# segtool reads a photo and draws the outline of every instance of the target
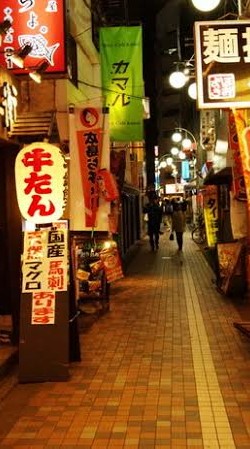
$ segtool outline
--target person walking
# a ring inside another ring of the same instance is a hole
[[[172,225],[172,220],[173,206],[169,198],[166,198],[164,201],[163,205],[163,209],[164,219],[163,217],[164,224],[166,227],[167,231],[171,231]]]
[[[148,233],[150,246],[152,251],[157,250],[159,247],[159,241],[160,227],[162,219],[162,209],[160,205],[159,204],[158,199],[156,195],[149,197],[149,203],[146,204],[143,209],[143,213],[147,215],[147,219]]]
[[[183,234],[185,230],[186,224],[186,205],[184,201],[179,197],[177,199],[172,202],[173,207],[172,222],[172,232],[175,232],[178,249],[181,252],[183,248]]]

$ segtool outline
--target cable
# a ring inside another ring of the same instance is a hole
[[[77,79],[78,83],[86,85],[86,86],[98,89],[102,91],[104,91],[116,94],[118,95],[122,93],[119,91],[120,92],[111,89],[95,85],[92,84],[84,81],[82,80],[78,80]],[[143,96],[138,96],[131,94],[131,95],[127,93],[126,92],[126,96],[131,98],[143,100],[143,99],[145,100],[149,97]]]

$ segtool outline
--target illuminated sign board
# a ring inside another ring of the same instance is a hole
[[[197,91],[197,104],[200,109],[221,108],[250,108],[249,72],[250,52],[250,21],[239,20],[231,21],[204,21],[195,23],[195,49],[196,69]]]
[[[65,209],[67,196],[67,168],[63,154],[59,148],[48,143],[42,142],[35,142],[21,149],[16,158],[15,167],[15,171],[17,198],[20,211],[23,217],[31,223],[39,224],[50,223],[61,218]]]
[[[23,74],[28,72],[23,69],[18,68],[9,58],[10,54],[27,45],[32,46],[32,50],[25,59],[25,66],[30,68],[38,65],[42,60],[46,60],[50,64],[46,72],[51,73],[62,73],[66,71],[65,42],[65,9],[64,0],[1,0],[0,7],[0,21],[9,20],[11,23],[11,27],[3,37],[1,48],[0,60],[0,64],[8,69],[13,69],[13,73],[18,74]]]

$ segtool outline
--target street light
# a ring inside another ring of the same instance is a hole
[[[187,128],[177,127],[171,137],[174,143],[181,143],[183,149],[192,149],[192,147],[193,145],[193,149],[197,149],[197,141],[195,137],[192,132],[186,129]]]
[[[193,5],[199,10],[203,12],[206,12],[211,11],[217,7],[221,2],[221,0],[191,0]],[[238,15],[241,16],[242,14],[242,8],[244,1],[242,0],[238,0],[237,4],[238,8]]]
[[[221,0],[192,0],[193,5],[199,10],[205,12],[211,11],[214,9],[219,5]]]

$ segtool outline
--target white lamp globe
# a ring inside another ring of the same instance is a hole
[[[188,93],[189,97],[195,100],[197,99],[197,87],[196,82],[194,82],[190,84],[188,88]]]
[[[182,151],[180,151],[179,153],[179,157],[182,161],[183,160],[186,158],[186,154]]]
[[[161,161],[163,162],[160,162],[159,168],[166,168],[167,164],[167,162],[165,161]]]
[[[172,147],[170,151],[173,156],[177,156],[179,152],[179,149],[176,147]]]
[[[182,144],[183,148],[188,149],[190,149],[192,146],[192,142],[189,138],[185,138],[182,140]]]
[[[179,71],[176,71],[172,73],[169,78],[169,82],[172,87],[177,89],[182,88],[185,84],[187,80],[187,78],[183,72]]]
[[[204,12],[211,11],[217,7],[220,4],[221,0],[192,0],[193,5],[199,10]]]
[[[175,132],[172,136],[172,138],[173,142],[178,143],[182,140],[182,136],[180,132]]]
[[[167,165],[171,165],[173,161],[173,158],[171,157],[169,157],[166,159]]]

